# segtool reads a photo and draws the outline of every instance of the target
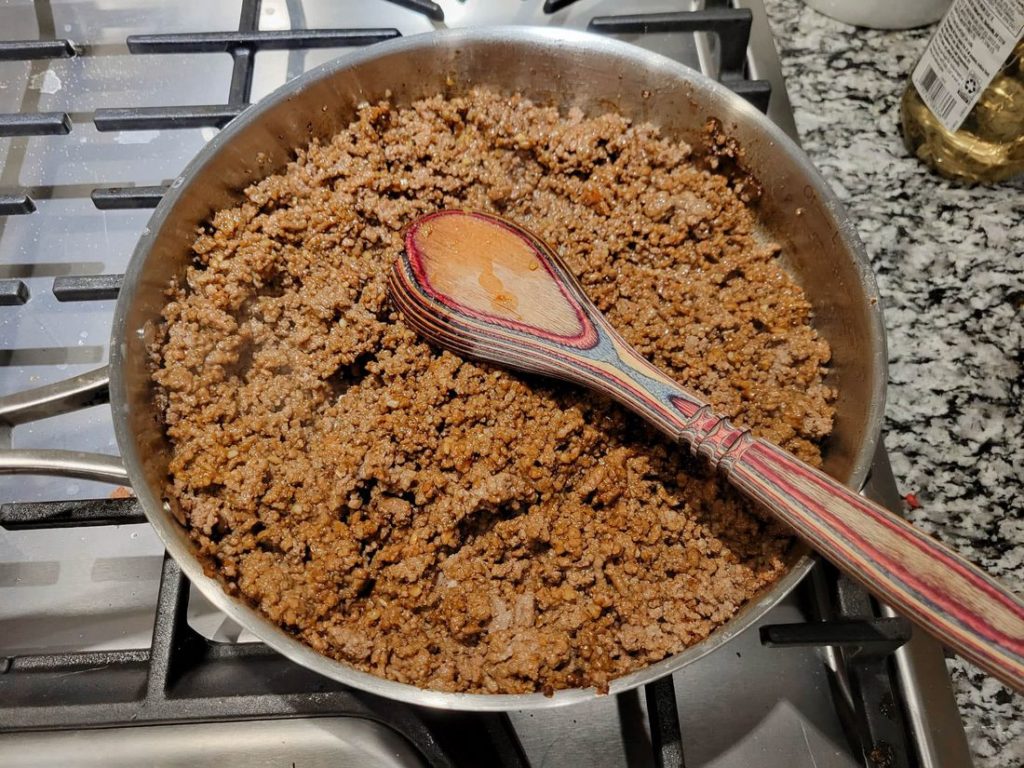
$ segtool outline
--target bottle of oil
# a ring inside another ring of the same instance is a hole
[[[904,142],[912,153],[943,176],[973,182],[997,182],[1024,173],[1024,0],[955,0],[913,71],[902,98],[901,113]]]

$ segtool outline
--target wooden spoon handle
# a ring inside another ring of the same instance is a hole
[[[1024,603],[985,573],[936,540],[884,508],[864,498],[769,442],[744,436],[725,452],[719,465],[732,484],[792,527],[812,547],[902,614],[925,627],[948,646],[1015,689],[1024,690]]]

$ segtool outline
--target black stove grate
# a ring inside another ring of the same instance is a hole
[[[0,115],[0,138],[53,135],[65,135],[70,133],[72,125],[70,116],[63,112],[48,112],[46,113],[29,113],[7,114]]]
[[[768,81],[748,79],[746,69],[746,55],[752,21],[752,15],[748,8],[715,7],[697,11],[596,17],[587,25],[590,31],[605,34],[685,33],[704,32],[717,35],[720,51],[720,81],[732,90],[745,98],[762,111],[767,111],[771,93],[771,85]]]
[[[909,742],[902,707],[893,683],[892,654],[910,639],[913,625],[902,617],[880,617],[872,598],[865,589],[840,573],[829,564],[821,562],[813,576],[819,596],[817,603],[822,612],[819,621],[796,624],[762,626],[759,631],[762,645],[781,648],[807,646],[833,649],[840,656],[840,666],[829,670],[829,683],[839,719],[851,748],[860,755],[868,768],[911,768],[917,764]]]
[[[62,501],[11,503],[0,505],[0,526],[9,531],[55,528],[67,528],[139,524],[147,522],[137,498],[94,499],[81,501]]]
[[[25,194],[0,194],[0,215],[22,215],[32,213],[36,210],[34,202]]]
[[[38,40],[0,41],[0,61],[22,61],[59,58],[69,58],[75,55],[76,51],[71,41],[64,39],[56,40]]]
[[[29,298],[28,288],[23,281],[16,279],[4,279],[0,281],[0,306],[12,306],[25,304]]]
[[[445,18],[443,9],[436,3],[431,0],[386,0],[400,6],[418,12],[435,21],[442,22]]]
[[[72,128],[70,116],[65,112],[43,113],[28,112],[16,114],[0,114],[0,138],[29,136],[60,135],[68,134]],[[71,42],[65,39],[30,41],[0,41],[0,61],[26,61],[42,59],[67,58],[74,56],[77,52]],[[34,202],[25,192],[0,193],[0,216],[25,215],[35,212],[36,208]],[[0,281],[0,305],[24,304],[29,298],[27,289],[21,281],[6,279]]]
[[[93,189],[90,196],[93,203],[98,210],[138,209],[155,208],[168,188],[164,185],[155,186],[115,187],[105,187]]]
[[[236,645],[211,642],[190,628],[186,619],[189,585],[172,559],[165,558],[151,647],[139,650],[42,655],[0,659],[0,732],[303,715],[349,714],[374,720],[401,733],[434,766],[477,764],[518,766],[527,764],[506,716],[425,711],[354,691],[292,663],[261,644]],[[806,644],[844,648],[848,659],[844,673],[833,676],[835,698],[852,743],[863,751],[867,765],[911,766],[890,678],[888,654],[908,637],[908,627],[899,620],[876,619],[866,592],[835,576],[828,580],[839,614],[811,624],[762,627],[763,643],[780,646]],[[168,107],[97,109],[90,117],[98,131],[222,127],[249,106],[255,57],[259,51],[362,46],[401,36],[397,28],[258,30],[260,0],[243,0],[238,30],[211,33],[134,35],[127,38],[128,51],[139,54],[231,53],[234,65],[227,103]],[[747,78],[746,59],[752,13],[711,0],[704,11],[595,17],[588,29],[601,34],[709,32],[718,38],[721,82],[766,111],[771,84]],[[9,530],[118,525],[146,522],[136,498],[3,504],[0,508],[0,525]],[[672,678],[648,685],[645,693],[655,765],[683,767],[683,743]],[[55,276],[51,290],[62,303],[116,298],[123,275]],[[98,186],[90,192],[95,208],[102,210],[156,208],[167,186]],[[68,134],[74,127],[67,112],[0,115],[0,137]],[[64,58],[78,54],[68,40],[0,41],[0,61]],[[11,398],[0,399],[0,425],[18,423],[102,401],[107,391],[91,383],[76,400],[12,413]],[[0,193],[0,216],[34,214],[37,209],[28,189]],[[31,298],[21,279],[0,279],[0,305],[22,305]],[[414,10],[438,22],[445,18],[442,8],[429,0],[381,0]],[[555,15],[575,0],[544,0],[544,12]]]

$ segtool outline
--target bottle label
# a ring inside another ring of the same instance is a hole
[[[951,132],[957,131],[1008,57],[1024,31],[1024,0],[954,0],[912,74],[912,81],[923,101],[946,129]]]

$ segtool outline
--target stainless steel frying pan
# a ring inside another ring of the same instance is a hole
[[[804,288],[815,310],[815,325],[833,347],[831,381],[839,390],[835,430],[825,449],[825,471],[856,488],[864,481],[880,432],[886,377],[884,332],[874,279],[850,220],[802,151],[760,112],[721,85],[673,61],[631,45],[583,33],[537,28],[495,28],[431,33],[378,44],[312,70],[244,112],[207,145],[178,177],[155,211],[133,255],[116,307],[110,347],[109,392],[121,458],[58,451],[10,451],[0,454],[0,473],[62,474],[131,484],[150,522],[183,571],[213,604],[285,656],[326,676],[379,695],[427,706],[472,710],[544,708],[584,701],[598,695],[593,689],[566,689],[553,694],[493,695],[437,692],[379,678],[318,654],[224,590],[219,582],[205,575],[186,533],[162,499],[169,449],[154,406],[146,353],[147,328],[159,318],[168,281],[185,273],[197,227],[219,209],[236,204],[245,186],[283,167],[313,137],[329,137],[351,122],[359,103],[388,97],[400,106],[422,97],[485,85],[504,92],[521,92],[537,102],[579,107],[590,114],[616,110],[638,121],[652,121],[666,134],[696,142],[707,118],[716,116],[747,151],[749,168],[765,187],[759,210],[765,234],[783,246],[785,262]],[[611,683],[612,694],[651,682],[710,653],[752,625],[796,585],[814,562],[803,554],[786,575],[698,645]],[[43,408],[88,401],[107,388],[106,371],[97,372],[0,401],[0,419],[16,424],[37,416]]]

